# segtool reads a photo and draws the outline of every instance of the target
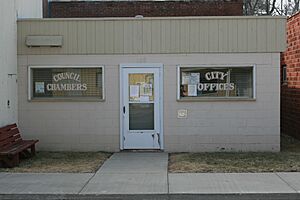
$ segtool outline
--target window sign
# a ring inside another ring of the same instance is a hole
[[[30,77],[32,84],[31,83],[32,88],[30,89],[33,93],[29,97],[36,98],[75,98],[98,98],[103,99],[103,68],[101,67],[30,67]]]
[[[180,77],[179,83],[182,83],[178,86],[179,94],[178,93],[179,99],[184,99],[207,98],[253,98],[253,73],[253,67],[210,67],[206,68],[202,67],[178,67],[179,79]]]
[[[45,89],[44,82],[35,82],[35,93],[43,93],[41,94],[45,93]]]
[[[53,82],[46,85],[48,86],[46,87],[48,91],[86,91],[87,89],[87,84],[85,83],[81,83],[81,79],[80,74],[75,73],[71,72],[66,72],[62,73],[58,73],[53,75]],[[69,80],[70,81],[69,83],[65,83],[64,79],[65,80]]]

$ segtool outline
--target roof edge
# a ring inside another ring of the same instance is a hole
[[[234,19],[287,19],[287,17],[285,16],[189,16],[185,17],[141,17],[137,18],[133,17],[109,17],[89,18],[25,18],[16,20],[19,22],[26,21],[112,21],[133,20],[173,20],[171,19],[180,20],[204,19],[206,20],[209,19],[216,19],[220,20],[225,19],[223,20]]]

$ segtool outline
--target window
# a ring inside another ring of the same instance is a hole
[[[282,65],[282,83],[286,83],[287,81],[287,69],[286,65]]]
[[[254,67],[178,67],[178,99],[244,99],[254,99]]]
[[[72,66],[68,67],[64,66],[45,67],[31,66],[29,69],[29,80],[31,80],[29,87],[29,99],[70,99],[74,100],[79,99],[104,99],[103,88],[103,67],[93,67],[89,66],[85,67]]]

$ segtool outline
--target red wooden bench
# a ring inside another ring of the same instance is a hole
[[[4,127],[0,128],[0,160],[5,166],[10,167],[18,166],[20,161],[20,156],[26,156],[30,155],[31,156],[35,155],[35,144],[39,141],[37,140],[24,140],[22,139],[18,128],[16,124],[12,124]],[[30,148],[30,152],[28,151]]]

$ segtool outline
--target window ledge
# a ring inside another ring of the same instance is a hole
[[[204,102],[221,101],[256,101],[256,99],[254,98],[207,98],[201,97],[203,98],[199,98],[193,97],[195,98],[190,98],[184,97],[186,98],[177,99],[178,102]]]
[[[62,99],[58,98],[33,98],[27,101],[32,102],[105,102],[105,99],[93,98],[60,98]]]

